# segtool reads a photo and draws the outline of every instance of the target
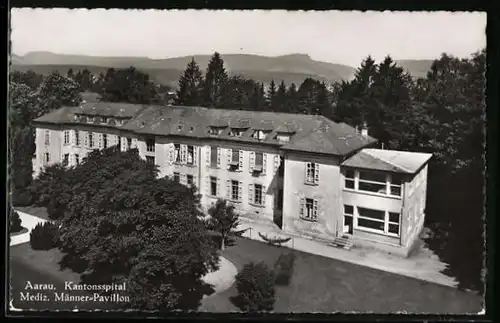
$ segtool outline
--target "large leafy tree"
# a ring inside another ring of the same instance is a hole
[[[469,59],[461,59],[443,54],[440,59],[434,62],[426,78],[420,82],[416,95],[420,98],[422,107],[420,119],[424,120],[422,132],[430,134],[430,138],[423,137],[415,141],[414,150],[432,151],[434,155],[434,162],[429,174],[429,199],[427,207],[427,224],[433,229],[434,235],[426,242],[449,266],[446,272],[458,278],[461,287],[482,291],[484,287],[481,278],[484,253],[483,223],[484,205],[484,158],[485,122],[484,118],[485,108],[485,82],[486,54],[484,50],[475,54]]]
[[[158,94],[158,88],[150,79],[149,75],[140,71],[133,67],[130,67],[126,69],[109,69],[101,82],[101,87],[100,92],[102,101],[115,102],[123,102],[141,104],[156,104],[161,102],[161,98]]]
[[[34,134],[31,128],[31,120],[36,114],[38,103],[38,98],[36,94],[28,85],[11,82],[9,85],[9,111],[8,144],[9,167],[8,186],[11,191],[11,201],[17,205],[25,205],[31,203],[31,198],[26,190],[31,183],[32,179],[32,157],[35,151],[34,140]]]
[[[226,70],[224,66],[224,62],[222,58],[218,52],[215,52],[211,58],[206,72],[204,84],[203,89],[203,93],[204,105],[208,107],[220,108],[224,108],[223,104],[226,87],[229,78]]]
[[[35,90],[39,87],[42,82],[43,78],[43,75],[35,73],[35,72],[31,70],[25,71],[27,72],[15,71],[11,72],[10,77],[10,82],[27,85],[31,90]]]
[[[64,188],[69,194],[50,196],[58,201],[60,216],[57,220],[61,226],[61,251],[65,254],[61,264],[82,273],[82,280],[89,283],[118,282],[126,281],[131,299],[130,308],[152,310],[196,309],[207,287],[201,279],[207,272],[216,268],[218,260],[215,246],[211,242],[200,216],[198,195],[195,188],[189,188],[166,178],[157,178],[158,169],[140,158],[137,149],[121,152],[117,146],[91,152],[77,167],[65,169],[63,179],[69,186]]]
[[[43,79],[43,81],[38,90],[38,94],[40,101],[39,108],[36,110],[35,115],[37,117],[64,106],[77,106],[82,100],[79,90],[79,85],[74,80],[62,75],[55,71]]]
[[[286,112],[291,113],[298,113],[299,111],[299,99],[296,86],[293,82],[289,87],[287,91],[287,95]]]
[[[207,222],[207,227],[212,230],[220,234],[221,238],[221,249],[224,250],[226,242],[231,235],[241,235],[242,231],[237,230],[239,224],[239,216],[235,210],[234,205],[228,205],[226,200],[218,199],[215,204],[215,205],[210,208],[208,212],[210,216]]]
[[[202,96],[202,92],[203,80],[202,74],[199,67],[193,57],[192,59],[188,64],[183,74],[179,80],[179,84],[178,89],[176,93],[176,98],[175,103],[180,105],[193,106],[198,106],[203,104]]]

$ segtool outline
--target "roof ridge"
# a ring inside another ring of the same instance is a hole
[[[409,173],[412,173],[412,171],[405,168],[399,165],[394,164],[389,161],[386,160],[372,154],[371,155],[369,150],[365,150],[363,151],[372,157],[385,163],[397,168],[402,171]]]

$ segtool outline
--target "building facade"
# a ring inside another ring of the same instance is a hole
[[[372,247],[407,256],[423,225],[426,195],[427,163],[431,155],[375,149],[376,140],[343,123],[336,123],[322,116],[315,116],[171,106],[147,106],[117,103],[98,102],[82,104],[78,107],[64,107],[34,120],[36,135],[36,153],[33,163],[35,177],[45,166],[56,163],[75,165],[81,162],[90,151],[118,145],[124,150],[137,148],[142,158],[158,166],[161,177],[167,176],[183,184],[196,186],[201,194],[201,204],[205,211],[220,198],[228,200],[242,216],[275,226],[284,232],[329,241],[344,237],[354,240],[355,244]]]

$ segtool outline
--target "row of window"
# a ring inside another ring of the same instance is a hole
[[[349,205],[344,205],[344,225],[348,225],[353,224],[356,228],[371,232],[392,236],[399,236],[400,232],[400,213],[371,209]]]
[[[110,146],[118,144],[122,139],[118,136],[112,136],[105,133],[83,132],[83,146],[86,148],[102,148],[106,149]],[[78,130],[73,130],[73,143],[78,147],[81,145],[82,133]],[[63,144],[66,145],[70,145],[70,131],[65,129]],[[45,145],[50,145],[50,133],[48,129],[45,133]],[[127,137],[126,145],[131,149],[132,143],[132,139]]]
[[[113,125],[122,125],[125,123],[125,119],[113,117],[87,115],[77,114],[74,116],[74,120],[79,122],[86,123],[93,123],[97,121],[98,121],[102,124]]]
[[[70,155],[71,154],[67,153],[62,156],[62,165],[66,166],[71,164],[76,165],[80,163],[80,158],[79,154],[73,154],[73,162],[71,163],[70,159]],[[48,165],[51,161],[51,156],[49,152],[45,152],[42,159],[42,165]]]
[[[265,140],[273,132],[270,130],[257,129],[252,133],[251,137],[260,141]],[[247,128],[230,128],[228,135],[234,137],[242,137],[244,133],[249,129]],[[293,133],[291,132],[278,132],[275,138],[277,140],[280,142],[289,142],[290,138]],[[222,127],[212,126],[209,130],[209,134],[213,136],[217,136],[222,134],[227,127]]]
[[[402,176],[395,174],[388,174],[372,172],[348,170],[345,173],[345,188],[358,191],[362,191],[385,195],[396,197],[402,197],[402,188],[403,180]]]
[[[174,172],[173,175],[173,180],[184,185],[190,186],[192,185],[196,185],[197,178],[195,175],[187,174],[183,174],[178,172]]]
[[[252,183],[248,185],[248,203],[255,205],[264,206],[265,204],[266,188],[263,184]],[[243,202],[243,182],[235,180],[226,180],[226,194],[225,198],[231,201],[236,202]],[[221,180],[214,176],[210,176],[206,178],[207,194],[212,197],[223,197],[220,184]]]

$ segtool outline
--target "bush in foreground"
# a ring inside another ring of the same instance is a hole
[[[12,203],[15,207],[16,206],[22,207],[31,205],[32,199],[30,192],[26,190],[14,189],[13,188],[11,197]]]
[[[42,223],[37,224],[30,234],[30,244],[32,249],[37,250],[49,250],[58,246],[59,238],[59,227],[51,222],[46,222],[42,224]]]
[[[12,233],[16,233],[21,231],[22,230],[22,226],[21,224],[22,222],[17,212],[11,209],[10,215],[9,218],[9,232]]]
[[[275,279],[273,271],[268,268],[264,263],[254,263],[252,262],[245,265],[241,272],[237,273],[236,280],[237,295],[234,301],[235,305],[243,311],[246,312],[254,312],[273,311],[275,300],[275,289],[274,285]]]
[[[276,276],[275,283],[278,285],[289,285],[290,280],[293,273],[293,269],[295,261],[296,256],[292,252],[287,254],[281,254],[276,262],[274,267],[275,273],[275,278]]]

